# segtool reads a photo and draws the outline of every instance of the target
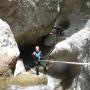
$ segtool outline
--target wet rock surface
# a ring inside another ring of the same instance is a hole
[[[0,77],[0,89],[3,90],[11,90],[15,89],[20,90],[27,87],[38,85],[46,85],[47,83],[47,78],[46,77],[42,75],[36,75],[31,73],[33,72],[26,72],[28,73],[24,73],[17,76],[16,77],[12,76],[8,77],[4,76]],[[27,88],[27,90],[28,90],[28,89]],[[31,90],[31,89],[30,88],[30,90]]]
[[[36,75],[31,73],[31,72],[28,72],[18,75],[15,77],[11,76],[13,77],[8,78],[10,82],[10,84],[14,85],[13,84],[15,85],[26,86],[38,85],[40,85],[44,84],[42,85],[47,84],[47,78],[45,76],[41,75]]]

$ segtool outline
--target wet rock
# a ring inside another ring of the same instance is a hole
[[[25,88],[26,90],[27,87],[39,85],[46,85],[47,83],[47,78],[45,76],[41,75],[34,75],[29,72],[26,73],[28,74],[21,74],[15,77],[13,76],[7,77],[3,76],[1,77],[0,75],[0,90],[7,90],[7,89],[11,90],[15,89],[20,90],[22,87],[24,89]],[[21,88],[19,88],[20,86]],[[29,90],[31,90],[30,88]],[[17,87],[18,87],[18,88],[17,89]]]
[[[21,74],[16,76],[17,77],[12,77],[8,78],[11,84],[23,86],[27,86],[38,85],[47,84],[47,78],[46,77],[42,75],[38,75],[32,74],[28,72],[28,73]]]
[[[1,67],[0,68],[0,76],[3,76],[7,77],[12,75],[12,73],[11,69],[7,66],[3,66]]]

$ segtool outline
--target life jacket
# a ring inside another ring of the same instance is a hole
[[[42,58],[42,52],[40,51],[38,52],[34,51],[33,54],[35,56],[39,59]]]

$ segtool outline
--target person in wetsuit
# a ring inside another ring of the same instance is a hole
[[[37,46],[36,45],[35,50],[32,55],[34,62],[35,62],[36,70],[37,75],[39,75],[39,66],[43,66],[44,70],[45,71],[46,71],[46,67],[43,65],[42,65],[41,61],[43,58],[42,50],[41,52],[39,46]]]

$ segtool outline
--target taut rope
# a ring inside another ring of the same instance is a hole
[[[77,62],[73,62],[63,61],[54,61],[50,60],[52,61],[46,60],[41,60],[44,61],[52,63],[60,63],[65,64],[78,65],[83,65],[84,66],[85,65],[90,66],[90,63]]]

